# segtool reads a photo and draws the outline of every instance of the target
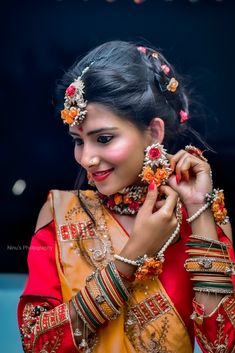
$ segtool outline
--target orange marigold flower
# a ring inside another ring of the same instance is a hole
[[[116,205],[120,204],[123,200],[122,195],[118,194],[117,193],[114,197],[114,201]]]
[[[154,258],[147,258],[143,265],[139,267],[135,274],[135,277],[140,280],[143,280],[151,278],[154,276],[158,276],[162,271],[163,264],[162,261],[158,260]]]
[[[133,200],[132,199],[127,196],[129,195],[124,195],[123,200],[125,204],[129,204],[132,203]]]
[[[152,181],[154,178],[154,174],[153,170],[149,167],[145,167],[147,168],[144,168],[143,173],[143,180],[146,180],[148,182]]]
[[[165,181],[168,178],[169,174],[165,168],[158,168],[155,174],[155,177],[154,178],[157,186],[160,186],[164,180]]]
[[[74,107],[70,108],[72,109],[63,109],[61,112],[61,117],[64,121],[65,123],[69,124],[69,125],[73,123],[76,117],[79,113],[79,109],[78,109]]]

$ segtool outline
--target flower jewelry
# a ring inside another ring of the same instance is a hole
[[[177,80],[176,80],[173,76],[170,80],[169,84],[166,86],[167,90],[174,93],[174,91],[175,93],[179,84]]]
[[[61,112],[61,117],[65,124],[72,126],[78,125],[82,123],[86,116],[87,111],[86,109],[87,103],[84,99],[84,89],[85,87],[83,82],[82,77],[89,69],[93,62],[84,69],[79,77],[75,79],[73,83],[69,85],[65,92],[64,103],[64,108]]]
[[[185,151],[197,157],[206,162],[209,161],[203,156],[203,152],[198,148],[192,145],[189,145],[185,146]]]
[[[188,113],[183,110],[181,110],[179,114],[180,116],[180,123],[183,123],[188,120]]]
[[[109,209],[119,214],[131,215],[135,215],[138,211],[140,207],[143,203],[146,197],[147,191],[147,186],[132,186],[130,187],[124,188],[124,189],[112,195],[107,196],[97,191],[97,194],[102,204],[103,204]]]
[[[172,107],[176,112],[179,117],[180,123],[184,123],[189,119],[187,106],[181,96],[181,92],[178,88],[180,84],[178,80],[174,77],[174,73],[172,69],[165,61],[161,54],[148,48],[142,46],[138,46],[137,49],[140,53],[144,55],[148,58],[152,58],[158,61],[158,63],[154,69],[154,70],[158,74],[154,77],[158,80],[158,86],[165,98],[167,103],[171,106],[169,99],[169,95],[175,94],[175,99],[178,100],[177,109],[172,106]]]
[[[144,181],[150,184],[151,180],[152,182],[153,180],[158,188],[160,185],[165,183],[171,174],[172,172],[169,162],[166,156],[166,151],[163,146],[158,143],[152,145],[147,147],[145,151],[145,157],[141,174],[139,175],[142,179]]]
[[[213,213],[214,218],[216,223],[223,224],[225,224],[229,222],[229,218],[227,215],[227,210],[225,207],[224,197],[224,193],[223,190],[216,189],[215,191],[214,189],[215,195],[215,197],[211,206],[211,209]]]
[[[224,195],[223,190],[217,189],[213,189],[212,192],[206,194],[205,197],[205,204],[194,214],[189,218],[186,219],[187,222],[190,223],[194,221],[196,219],[210,206],[213,213],[214,218],[215,222],[221,224],[225,224],[229,222],[229,218],[227,215],[227,209],[225,208]]]
[[[159,259],[151,257],[152,258],[148,258],[147,255],[145,255],[139,259],[137,259],[138,264],[138,268],[136,272],[135,273],[135,278],[140,281],[153,278],[153,277],[157,276],[162,273],[163,269],[163,261],[162,261]]]

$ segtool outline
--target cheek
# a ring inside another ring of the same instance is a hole
[[[143,158],[144,158],[144,154],[142,151],[142,149],[137,147],[138,145],[139,144],[135,143],[126,142],[121,142],[109,151],[110,159],[112,159],[113,163],[118,164],[122,163],[123,162],[128,161],[128,163],[132,164],[132,162],[136,162],[138,160],[141,164],[142,160],[141,158],[143,154]]]

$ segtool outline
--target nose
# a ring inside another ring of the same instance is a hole
[[[100,158],[96,155],[95,156],[94,151],[88,151],[88,149],[86,148],[84,148],[80,156],[80,160],[79,163],[87,170],[91,170],[92,167],[98,166],[100,162]]]

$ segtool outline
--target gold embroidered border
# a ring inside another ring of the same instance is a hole
[[[35,337],[51,329],[62,325],[67,321],[69,321],[69,311],[67,303],[64,303],[60,305],[55,307],[55,308],[50,310],[49,312],[45,312],[41,314],[37,321],[37,323],[34,330]]]
[[[233,295],[230,296],[229,295],[223,303],[223,306],[226,313],[227,313],[228,317],[235,328],[235,296]]]
[[[216,338],[214,342],[209,341],[209,339],[202,333],[198,327],[195,327],[195,333],[197,337],[201,342],[203,345],[204,349],[206,349],[206,352],[210,353],[221,352],[225,353],[229,353],[228,346],[228,335],[225,335],[224,332],[224,325],[222,321],[220,324],[219,322],[219,327],[216,334]]]
[[[138,323],[142,327],[146,325],[150,322],[158,318],[159,316],[164,314],[171,310],[172,308],[169,303],[164,296],[160,293],[157,293],[142,301],[136,305],[131,307],[128,311],[128,316],[134,316]]]
[[[94,225],[92,221],[89,221],[85,222],[78,222],[70,223],[59,225],[57,230],[59,237],[59,238],[62,242],[64,241],[68,241],[77,240],[80,238],[88,238],[93,237],[97,234],[95,234]]]

